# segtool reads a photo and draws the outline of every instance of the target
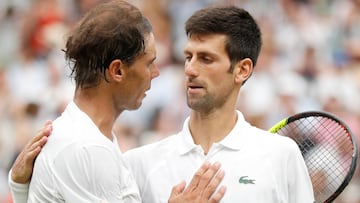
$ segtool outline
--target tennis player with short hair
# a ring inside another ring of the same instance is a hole
[[[261,34],[257,24],[248,11],[230,5],[229,7],[209,7],[198,11],[189,18],[186,23],[186,31],[188,39],[185,49],[185,74],[187,103],[191,110],[190,115],[184,123],[182,131],[156,143],[127,151],[123,157],[128,161],[138,185],[144,202],[153,203],[165,202],[169,195],[169,186],[183,179],[190,179],[193,172],[204,161],[220,161],[226,174],[222,183],[228,189],[221,202],[232,203],[236,202],[257,203],[313,203],[314,199],[311,181],[301,153],[297,145],[292,139],[273,134],[250,125],[244,118],[241,112],[236,110],[236,103],[240,89],[251,75],[261,48]]]

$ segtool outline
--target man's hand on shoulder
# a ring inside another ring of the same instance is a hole
[[[42,129],[40,129],[37,133],[25,146],[19,154],[16,159],[12,167],[11,172],[11,178],[14,182],[19,183],[27,183],[30,181],[32,174],[33,170],[34,162],[36,158],[47,141],[47,139],[50,134],[52,130],[52,123],[51,121],[47,121],[44,125]]]

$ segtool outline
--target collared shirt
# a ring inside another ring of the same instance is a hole
[[[138,190],[135,182],[132,176],[125,166],[121,153],[117,145],[103,135],[97,127],[88,116],[77,107],[75,103],[71,102],[61,116],[53,122],[53,130],[46,144],[37,158],[35,164],[31,182],[29,187],[28,202],[65,202],[69,203],[110,202],[129,202],[127,203],[141,202]]]
[[[123,156],[129,164],[138,185],[143,202],[154,203],[162,203],[167,202],[173,186],[184,180],[189,183],[195,172],[206,160],[211,162],[220,161],[225,172],[225,176],[221,184],[226,186],[227,190],[221,202],[226,203],[242,202],[251,203],[310,203],[314,202],[312,186],[301,152],[295,142],[289,138],[268,132],[254,127],[245,121],[241,113],[237,111],[238,117],[236,125],[228,135],[221,141],[212,145],[207,155],[205,156],[201,146],[194,144],[188,125],[189,117],[185,122],[182,131],[163,140],[149,145],[127,151]]]

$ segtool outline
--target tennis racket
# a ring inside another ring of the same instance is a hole
[[[342,121],[334,115],[328,113],[317,111],[308,111],[291,116],[282,120],[269,129],[270,132],[275,133],[292,138],[298,144],[307,166],[314,190],[315,203],[328,203],[333,201],[345,188],[349,183],[355,171],[358,157],[358,148],[356,140],[349,127]]]

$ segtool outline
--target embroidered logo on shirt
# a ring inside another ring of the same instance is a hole
[[[242,184],[255,184],[254,179],[249,179],[248,176],[242,176],[241,178],[240,176],[239,183]]]

